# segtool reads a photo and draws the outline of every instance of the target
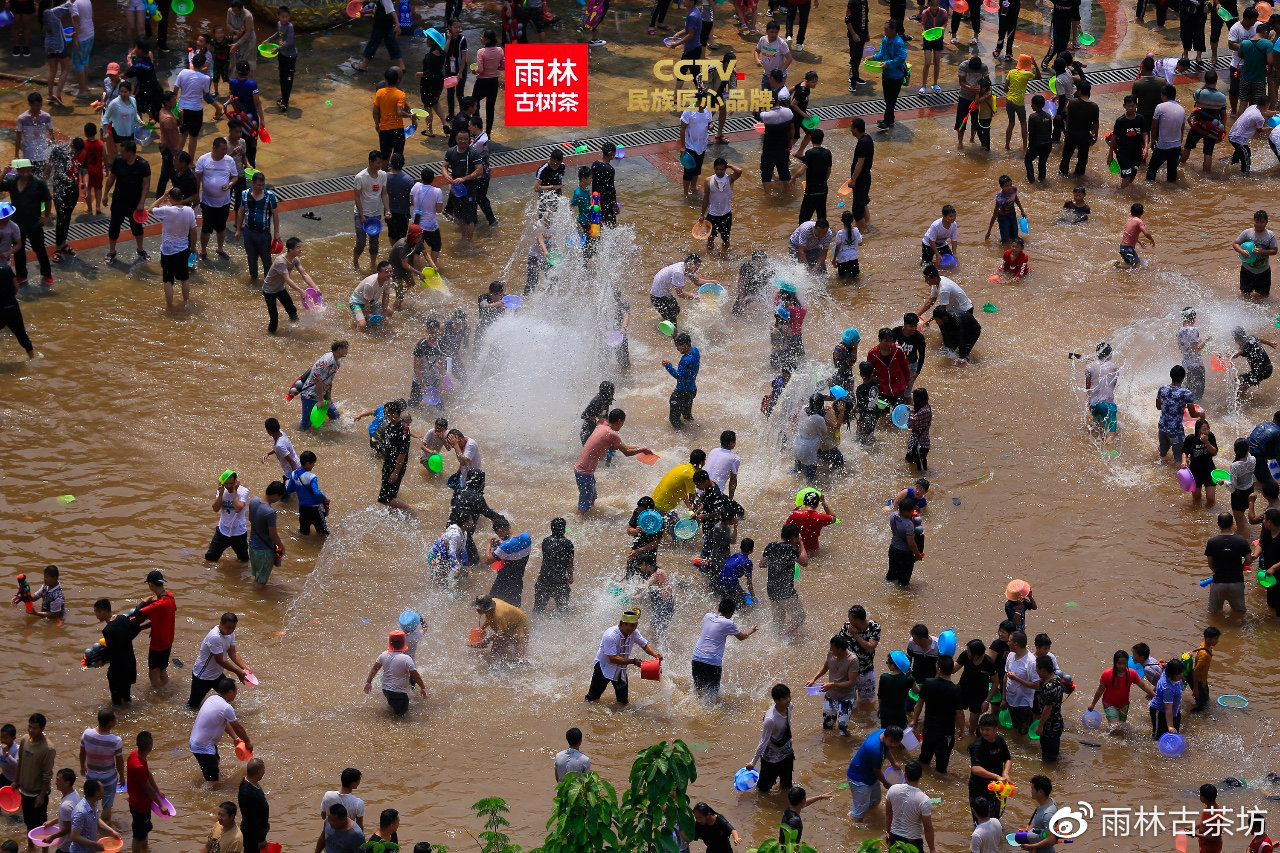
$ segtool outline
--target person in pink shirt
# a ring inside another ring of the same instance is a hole
[[[625,444],[618,433],[625,421],[625,412],[619,408],[614,408],[608,413],[606,422],[598,424],[585,443],[574,467],[575,478],[579,495],[577,510],[580,515],[589,511],[597,498],[595,471],[604,455],[612,450],[618,450],[628,457],[640,454],[653,455],[648,447],[636,447]]]

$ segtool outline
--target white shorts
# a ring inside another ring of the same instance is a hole
[[[856,693],[856,697],[859,702],[874,702],[876,694],[876,674],[874,670],[859,675],[856,680],[854,686]]]

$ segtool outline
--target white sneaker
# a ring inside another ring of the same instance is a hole
[[[588,42],[591,47],[599,47],[607,45],[607,41],[603,39],[595,39]]]
[[[785,41],[789,43],[793,42],[792,41],[792,37],[791,35],[787,35],[786,37],[785,35]]]
[[[979,42],[978,38],[976,35],[972,37],[971,38],[969,42],[970,45],[977,45]]]
[[[805,47],[803,43],[797,43],[795,46],[795,50],[798,51],[804,51]]]
[[[958,45],[958,41],[956,36],[953,35],[950,40],[950,42],[953,46]]]

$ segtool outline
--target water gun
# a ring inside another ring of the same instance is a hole
[[[1045,837],[1045,832],[1029,830],[1020,830],[1014,833],[1014,839],[1017,844],[1026,844],[1035,842],[1041,840]]]
[[[289,402],[300,393],[310,376],[311,369],[309,368],[302,374],[301,374],[292,386],[289,392],[286,393],[285,400]]]
[[[599,192],[593,192],[591,196],[591,205],[589,217],[589,236],[593,238],[597,238],[601,235],[602,221],[601,201]]]
[[[1011,783],[1000,780],[994,780],[987,785],[988,790],[995,794],[1000,801],[1002,810],[1007,799],[1016,796],[1017,788]]]
[[[18,592],[12,598],[13,604],[24,603],[27,613],[34,613],[33,599],[29,585],[24,574],[20,574],[16,577]]]
[[[96,643],[85,650],[81,663],[82,668],[88,668],[101,666],[106,663],[106,646],[105,639],[100,637]]]

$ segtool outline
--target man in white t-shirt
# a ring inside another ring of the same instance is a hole
[[[1240,163],[1242,174],[1251,172],[1251,152],[1250,145],[1252,138],[1260,132],[1267,130],[1267,121],[1275,113],[1258,105],[1250,105],[1240,115],[1232,125],[1227,138],[1232,143],[1234,151],[1230,164]]]
[[[984,797],[974,799],[971,804],[971,811],[976,825],[971,836],[969,849],[970,853],[1003,853],[1005,839],[1002,825],[998,819],[989,815],[993,802]]]
[[[785,80],[787,70],[794,60],[790,47],[779,35],[780,26],[777,21],[769,21],[766,27],[766,35],[760,37],[754,50],[756,61],[762,67],[761,89],[769,90],[769,75],[774,70],[781,71]]]
[[[629,609],[622,613],[618,624],[607,629],[603,634],[594,665],[591,683],[585,701],[594,702],[599,700],[608,684],[613,684],[616,701],[622,706],[629,702],[629,686],[627,678],[627,667],[632,666],[640,667],[640,659],[631,656],[633,647],[637,645],[652,657],[660,661],[664,658],[637,629],[640,617],[639,610]]]
[[[353,269],[360,270],[359,259],[368,243],[370,263],[376,263],[383,220],[389,217],[389,201],[386,185],[386,172],[382,170],[383,161],[380,151],[370,150],[368,157],[368,167],[355,175],[354,208],[355,247],[353,253]]]
[[[361,330],[368,328],[368,317],[375,315],[385,318],[391,316],[390,295],[393,270],[390,262],[385,260],[378,263],[376,272],[362,280],[349,297],[349,306],[357,328]]]
[[[736,433],[731,430],[724,430],[720,436],[720,447],[709,452],[704,467],[711,479],[727,497],[733,498],[736,490],[741,459],[734,451],[736,444]]]
[[[323,795],[321,803],[321,813],[322,821],[327,821],[330,808],[336,804],[342,804],[347,811],[348,816],[363,829],[366,808],[365,803],[361,798],[355,796],[354,791],[359,787],[362,777],[361,771],[356,768],[348,767],[343,770],[340,776],[340,789],[335,791],[328,791]]]
[[[921,317],[926,317],[926,313],[935,305],[944,306],[951,315],[973,314],[973,302],[954,280],[940,275],[936,267],[930,263],[923,271],[923,276],[930,289],[929,297],[926,302],[916,314]],[[919,324],[922,328],[927,326],[931,319],[923,319]]]
[[[228,143],[225,137],[219,137],[214,140],[212,152],[204,154],[197,160],[195,168],[196,176],[201,185],[200,201],[202,222],[200,244],[200,260],[207,260],[207,247],[210,233],[217,233],[217,255],[225,260],[230,258],[224,250],[224,244],[227,222],[231,209],[231,188],[236,181],[239,171],[234,160],[228,153]]]
[[[190,708],[198,708],[202,699],[226,673],[230,673],[243,682],[250,673],[236,646],[234,632],[238,624],[238,616],[230,611],[221,615],[218,625],[204,637],[192,667],[192,684],[188,702]]]
[[[661,269],[653,278],[650,291],[650,301],[662,320],[677,324],[680,310],[676,297],[691,299],[697,298],[694,294],[684,290],[687,281],[699,286],[703,281],[696,274],[701,264],[701,257],[695,253],[689,253],[685,261],[669,265]]]
[[[220,474],[218,488],[211,508],[219,514],[219,520],[205,558],[206,562],[216,563],[228,547],[243,564],[248,562],[247,530],[247,505],[250,495],[248,488],[240,485],[236,472],[229,469]]]
[[[178,107],[180,111],[180,148],[185,148],[190,156],[194,158],[198,138],[202,128],[204,117],[203,109],[206,103],[214,104],[217,110],[216,101],[210,92],[211,80],[207,73],[208,55],[203,51],[198,51],[192,56],[191,68],[185,69],[179,72],[174,84],[174,89],[178,94]]]
[[[149,213],[162,223],[161,266],[166,305],[169,310],[174,309],[173,294],[175,281],[181,282],[182,300],[185,306],[189,299],[189,284],[190,255],[196,244],[197,219],[194,210],[182,203],[183,191],[175,184],[163,198],[156,200]]]
[[[694,109],[686,110],[681,115],[682,144],[685,152],[681,155],[683,170],[683,182],[685,195],[693,195],[696,191],[697,180],[700,175],[709,141],[709,132],[714,116],[706,107],[707,96],[697,98]],[[693,162],[691,167],[688,163],[690,157]]]
[[[1177,93],[1174,85],[1166,84],[1161,93],[1162,102],[1156,107],[1151,120],[1149,135],[1152,149],[1145,176],[1147,181],[1154,180],[1162,163],[1167,165],[1167,182],[1176,182],[1181,152],[1183,133],[1186,111],[1176,100]],[[1235,69],[1233,71],[1232,82],[1233,92],[1237,85]]]
[[[727,639],[732,636],[741,642],[758,630],[758,625],[744,631],[731,619],[737,607],[734,599],[726,596],[719,601],[718,612],[705,614],[700,635],[692,654],[692,667],[693,685],[695,693],[708,703],[717,702],[723,668],[723,661]]]
[[[364,687],[365,693],[371,693],[373,680],[380,669],[383,673],[381,690],[395,716],[403,716],[408,711],[410,685],[416,685],[422,698],[426,698],[425,685],[415,666],[413,658],[407,653],[407,637],[403,630],[394,630],[389,633],[388,648],[377,657],[370,671]],[[322,811],[327,814],[327,805],[322,802]],[[347,813],[352,814],[350,806]]]
[[[420,226],[423,230],[423,240],[429,251],[431,267],[437,267],[442,245],[438,216],[443,211],[444,201],[442,189],[433,185],[437,174],[431,167],[423,167],[420,179],[411,189],[410,194],[413,216],[412,223]]]
[[[942,207],[942,216],[932,222],[922,238],[922,248],[921,263],[926,265],[934,262],[941,255],[948,254],[958,259],[958,230],[956,222],[957,216],[955,208],[949,204]]]
[[[189,748],[197,761],[204,779],[208,784],[219,781],[219,757],[216,744],[229,729],[238,742],[243,741],[246,749],[252,754],[252,742],[232,707],[238,692],[236,682],[229,678],[223,677],[216,682],[214,689],[215,694],[206,699],[197,712],[189,740]]]
[[[937,853],[931,816],[931,804],[929,796],[919,789],[918,784],[922,774],[922,766],[918,761],[908,760],[904,767],[905,782],[892,785],[885,794],[886,820],[888,827],[888,843],[905,842],[923,853],[926,843],[930,853]]]
[[[444,444],[445,448],[454,451],[459,466],[457,472],[449,478],[448,484],[458,492],[465,487],[472,471],[483,471],[481,456],[477,442],[472,438],[467,437],[460,429],[455,428],[449,430],[446,435]]]
[[[1014,728],[1025,735],[1030,727],[1032,719],[1032,708],[1035,690],[1039,683],[1036,667],[1036,656],[1028,651],[1026,634],[1020,631],[1015,631],[1009,640],[1011,651],[1006,654],[1004,701],[1010,712]]]

